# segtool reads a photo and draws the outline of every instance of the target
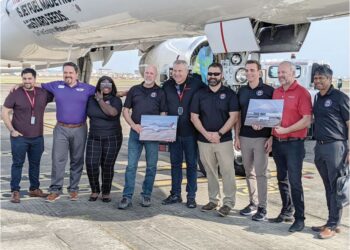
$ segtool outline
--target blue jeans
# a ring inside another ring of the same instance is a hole
[[[184,137],[178,136],[175,142],[169,144],[170,152],[171,169],[172,185],[171,194],[181,196],[181,185],[183,177],[182,168],[183,159],[183,155],[185,155],[186,164],[187,168],[186,167],[187,184],[186,186],[187,198],[195,198],[197,189],[197,144],[195,136]]]
[[[128,144],[128,163],[125,174],[125,184],[123,192],[123,197],[132,198],[134,192],[135,186],[136,173],[140,156],[142,152],[143,146],[145,147],[146,165],[146,175],[143,183],[141,196],[146,197],[151,197],[154,182],[157,169],[158,153],[158,147],[159,143],[151,141],[140,141],[138,133],[131,129],[130,132]]]
[[[278,184],[282,202],[282,209],[281,213],[285,215],[291,215],[294,205],[295,211],[294,216],[296,220],[304,220],[304,199],[302,183],[302,169],[303,161],[305,154],[304,141],[300,140],[298,141],[294,141],[280,142],[276,140],[273,140],[272,152],[274,160],[276,164],[277,170],[277,176]]]
[[[39,180],[40,166],[40,162],[42,154],[44,150],[44,141],[43,136],[32,138],[28,138],[21,136],[16,137],[10,137],[12,154],[12,161],[13,161],[11,169],[11,180],[10,184],[11,188],[11,192],[16,191],[20,191],[20,183],[22,175],[22,170],[25,159],[27,153],[29,164],[29,174],[30,186],[29,190],[34,190],[39,188],[40,184]]]

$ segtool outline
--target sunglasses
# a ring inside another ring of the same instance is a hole
[[[221,73],[217,72],[208,72],[207,75],[210,76],[214,76],[212,75],[217,76],[221,75]]]

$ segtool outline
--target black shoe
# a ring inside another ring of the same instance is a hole
[[[226,217],[230,213],[231,209],[229,206],[225,205],[224,205],[218,210],[218,214],[222,217]]]
[[[176,195],[172,195],[172,194],[170,195],[165,199],[162,201],[162,205],[167,205],[177,203],[181,203],[182,201],[182,200],[181,196]]]
[[[289,232],[294,232],[301,231],[303,230],[305,225],[303,220],[295,220],[295,221],[289,229]]]
[[[252,203],[249,204],[249,205],[244,208],[245,209],[240,210],[240,214],[246,216],[255,214],[257,211],[257,206]]]
[[[270,219],[269,218],[269,222],[274,223],[288,222],[292,222],[294,219],[294,217],[290,215],[279,214],[278,217]]]
[[[263,207],[258,207],[258,211],[252,216],[252,220],[257,221],[264,221],[266,220],[266,216],[267,212],[265,208]]]
[[[97,200],[99,195],[99,193],[92,193],[89,198],[88,201],[92,201],[93,202]]]
[[[105,203],[111,202],[111,199],[109,195],[102,195],[102,202],[107,202]]]
[[[190,208],[196,208],[197,206],[196,202],[194,198],[188,198],[186,204],[187,207]]]

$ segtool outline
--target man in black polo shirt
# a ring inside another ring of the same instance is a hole
[[[187,63],[183,60],[178,60],[174,62],[172,75],[173,79],[166,81],[163,86],[163,89],[166,95],[168,111],[168,115],[175,115],[179,117],[178,119],[177,134],[176,141],[169,144],[171,165],[172,187],[169,196],[161,203],[165,205],[182,202],[181,192],[183,155],[185,155],[186,163],[186,169],[187,183],[186,187],[187,195],[187,207],[192,208],[196,208],[196,203],[195,199],[197,188],[197,140],[196,131],[190,120],[190,105],[193,95],[201,88],[206,86],[199,80],[188,75],[189,72]]]
[[[220,166],[220,170],[222,177],[224,198],[223,205],[218,211],[220,216],[227,216],[235,204],[235,194],[236,190],[235,175],[233,159],[233,153],[232,134],[231,130],[238,118],[238,100],[236,95],[232,90],[227,87],[223,86],[222,81],[223,76],[222,71],[222,65],[218,63],[212,63],[208,69],[208,87],[200,90],[195,94],[191,106],[191,120],[196,128],[200,133],[198,137],[198,143],[200,158],[204,166],[207,173],[209,198],[209,203],[202,207],[202,211],[209,211],[215,209],[218,205],[219,201],[220,189],[218,175],[218,166]]]
[[[327,223],[322,226],[312,227],[312,230],[319,232],[318,237],[322,239],[327,239],[333,237],[336,232],[340,232],[338,226],[341,219],[342,209],[337,206],[336,197],[336,185],[337,179],[340,175],[340,169],[344,168],[346,162],[349,163],[349,154],[347,141],[349,137],[349,97],[342,92],[334,88],[332,84],[332,79],[333,71],[326,65],[321,65],[315,70],[314,81],[315,86],[319,91],[315,98],[313,110],[314,114],[314,127],[315,125],[314,135],[316,140],[315,153],[315,164],[320,174],[324,184],[326,193],[327,204],[329,212]]]
[[[151,65],[146,67],[144,74],[144,82],[131,88],[128,93],[124,105],[123,114],[124,118],[131,127],[128,144],[128,165],[125,174],[125,183],[123,193],[123,197],[120,201],[118,207],[120,209],[125,209],[131,206],[133,202],[131,202],[135,186],[136,173],[139,159],[142,152],[142,148],[145,147],[146,155],[146,175],[143,183],[141,197],[142,195],[141,205],[148,208],[151,204],[151,196],[157,168],[158,154],[158,142],[154,141],[139,141],[139,135],[142,129],[141,124],[141,115],[164,115],[167,110],[166,103],[166,98],[162,89],[156,85],[155,80],[157,76],[157,70],[155,66]],[[132,114],[130,116],[130,110],[132,110]]]
[[[255,60],[248,60],[245,65],[248,84],[240,88],[238,94],[239,104],[241,111],[238,121],[235,126],[235,141],[234,145],[237,150],[241,150],[244,168],[245,168],[246,178],[249,194],[250,204],[240,211],[240,214],[245,216],[252,215],[252,220],[259,221],[265,220],[266,216],[267,198],[267,177],[268,153],[271,149],[272,142],[271,129],[267,128],[260,129],[256,126],[244,126],[250,99],[272,99],[274,89],[272,87],[265,84],[260,80],[261,66],[259,62]]]

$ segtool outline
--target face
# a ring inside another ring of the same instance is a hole
[[[314,84],[317,89],[321,91],[324,90],[324,91],[328,90],[331,84],[332,84],[332,80],[331,78],[326,76],[326,75],[315,74],[314,77]]]
[[[288,64],[283,63],[279,65],[278,70],[278,78],[281,85],[291,85],[294,81],[294,73],[290,65]]]
[[[149,66],[147,67],[146,68],[144,74],[144,78],[145,84],[150,85],[148,84],[153,84],[155,82],[157,75],[157,71],[155,67],[153,66]]]
[[[112,89],[112,84],[109,80],[105,79],[107,80],[103,80],[101,83],[100,87],[101,93],[106,94],[106,95],[110,93],[111,93]]]
[[[172,76],[175,81],[177,84],[181,84],[185,82],[188,74],[188,70],[186,66],[187,65],[181,64],[175,64],[173,67],[173,69]]]
[[[24,89],[30,90],[34,88],[36,80],[32,74],[30,73],[24,73],[22,77],[22,81]]]
[[[221,83],[222,77],[222,71],[221,73],[220,68],[214,67],[209,67],[207,75],[208,75],[207,80],[208,78],[208,84],[213,87],[219,85],[217,84]]]
[[[258,65],[254,64],[256,63],[250,63],[252,64],[247,64],[245,67],[246,71],[246,75],[248,82],[255,82],[259,81],[260,73],[259,68],[258,70]]]
[[[76,83],[78,78],[78,75],[74,68],[75,67],[69,66],[65,66],[63,70],[63,78],[65,82],[69,85],[72,85]]]

